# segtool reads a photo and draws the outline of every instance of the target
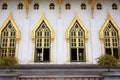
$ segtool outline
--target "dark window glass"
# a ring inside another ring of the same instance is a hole
[[[77,61],[77,49],[76,48],[72,48],[71,51],[71,61]]]

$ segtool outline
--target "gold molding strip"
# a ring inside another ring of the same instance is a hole
[[[24,0],[25,7],[26,11],[26,20],[28,17],[28,12],[29,8],[30,0]]]
[[[35,39],[35,33],[37,29],[42,22],[43,21],[44,21],[50,30],[51,32],[51,41],[54,41],[55,36],[54,35],[55,33],[52,27],[49,22],[45,16],[44,10],[42,13],[42,16],[32,31],[31,36],[33,42]]]
[[[109,22],[110,20],[111,22],[114,26],[118,32],[118,33],[120,37],[120,31],[119,27],[114,20],[110,14],[110,10],[108,10],[108,14],[106,19],[99,32],[99,37],[101,42],[102,41],[104,40],[104,33],[103,32],[105,28]]]
[[[5,19],[5,21],[1,27],[0,28],[0,37],[2,32],[2,31],[6,26],[9,22],[10,20],[12,25],[13,25],[16,30],[16,41],[19,41],[20,39],[21,33],[18,26],[17,25],[12,15],[12,11],[10,11],[10,15],[8,17],[6,21]]]
[[[62,0],[58,0],[59,8],[59,18],[61,18],[61,8]]]
[[[94,17],[94,12],[95,4],[96,0],[88,0],[88,1],[91,5],[91,14],[93,20]]]

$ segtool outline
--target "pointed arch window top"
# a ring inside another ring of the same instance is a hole
[[[114,26],[114,27],[118,32],[119,37],[120,35],[120,30],[118,26],[113,19],[109,13],[108,15],[101,29],[100,28],[99,36],[100,40],[103,40],[104,38],[104,30],[107,26],[110,27],[112,27],[108,25],[110,25]]]
[[[48,29],[49,29],[51,33],[50,32],[51,36],[51,39],[53,42],[54,38],[54,31],[48,21],[44,14],[43,14],[39,21],[36,25],[32,31],[32,33],[31,37],[34,42],[35,38],[35,33],[38,28],[38,26],[39,28],[42,23],[43,27],[42,25],[42,28],[46,27],[44,25],[46,25]]]
[[[15,28],[16,32],[16,40],[20,41],[18,40],[20,40],[20,36],[21,34],[19,29],[14,20],[12,16],[12,14],[11,12],[7,19],[4,23],[0,29],[0,36],[2,31],[8,24],[13,26]],[[11,26],[8,27],[11,28]]]
[[[69,41],[70,36],[69,38],[70,32],[70,30],[73,28],[71,27],[75,26],[77,30],[78,27],[83,27],[82,28],[85,33],[85,39],[88,40],[88,31],[85,27],[82,22],[77,15],[76,15],[73,20],[69,27],[68,28],[66,32],[66,40]],[[79,25],[80,26],[78,26],[78,25]]]

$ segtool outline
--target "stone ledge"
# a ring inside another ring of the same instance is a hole
[[[0,77],[13,77],[20,76],[22,74],[16,73],[2,73],[1,72]]]
[[[101,67],[96,64],[22,64],[14,66],[14,69],[102,69],[100,68],[105,69],[107,69],[105,67]],[[120,69],[120,67],[116,67],[118,68],[111,68],[114,69]]]
[[[103,76],[95,75],[71,75],[67,76],[69,75],[65,76],[67,75],[61,76],[60,75],[58,76],[53,75],[55,76],[40,76],[42,75],[36,76],[26,76],[22,75],[24,76],[18,76],[21,78],[35,78],[33,77],[38,78],[49,78],[60,77],[69,78],[67,77],[71,78],[76,77],[74,78],[79,77],[77,78],[82,77],[86,77],[86,78],[90,77],[93,78],[91,77],[98,78]]]
[[[104,72],[103,71],[102,76],[107,77],[120,77],[120,72],[113,71],[111,72]]]

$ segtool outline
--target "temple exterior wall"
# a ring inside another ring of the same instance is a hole
[[[99,32],[101,28],[105,21],[108,14],[108,9],[110,12],[110,14],[116,23],[119,27],[120,29],[120,1],[118,0],[96,0],[96,3],[101,3],[103,7],[103,9],[101,10],[97,10],[95,4],[94,14],[94,18],[92,18],[91,7],[91,6],[88,1],[89,0],[63,0],[63,2],[61,6],[61,18],[59,15],[59,6],[57,0],[31,0],[31,2],[29,6],[28,19],[26,19],[26,12],[25,5],[22,11],[17,9],[17,5],[21,2],[24,3],[24,1],[22,0],[0,0],[0,6],[4,3],[6,3],[8,4],[8,8],[7,10],[3,10],[0,8],[0,26],[2,26],[5,21],[10,14],[10,11],[12,11],[12,15],[16,23],[19,28],[21,33],[21,37],[19,42],[18,53],[18,58],[20,63],[25,64],[30,64],[34,63],[31,59],[33,55],[33,48],[34,48],[32,43],[31,34],[32,31],[40,19],[44,11],[45,16],[53,29],[55,33],[54,45],[53,52],[54,60],[53,64],[68,64],[67,59],[69,57],[67,54],[68,52],[66,38],[66,31],[70,25],[74,17],[77,15],[88,31],[89,38],[88,39],[86,51],[88,55],[89,61],[87,62],[77,62],[74,64],[96,64],[96,58],[100,56],[102,54],[100,41],[99,36]],[[35,10],[34,11],[33,6],[35,2],[38,2],[39,6],[40,4],[39,10]],[[111,4],[116,3],[118,6],[118,10],[112,10]],[[86,10],[82,10],[81,11],[80,4],[84,2],[85,2],[86,6]],[[50,2],[55,4],[55,8],[54,10],[50,10],[49,7]],[[66,10],[65,7],[66,2],[71,4],[71,8],[70,10]]]

